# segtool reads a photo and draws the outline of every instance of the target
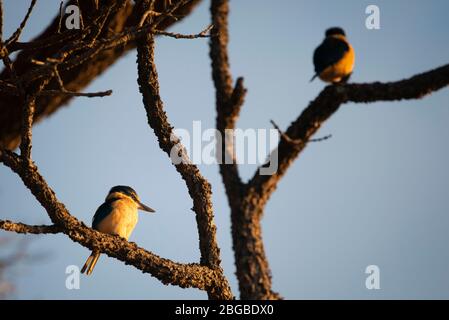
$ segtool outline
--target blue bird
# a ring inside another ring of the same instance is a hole
[[[310,81],[312,81],[318,76],[322,81],[333,83],[343,83],[347,81],[351,75],[354,67],[355,55],[353,48],[346,38],[344,30],[339,27],[334,27],[326,30],[325,34],[325,38],[322,43],[318,46],[314,52],[313,59],[315,70],[315,74]]]
[[[95,212],[92,223],[92,228],[104,233],[120,236],[128,240],[138,221],[138,209],[149,212],[156,212],[153,209],[141,203],[137,193],[130,186],[114,186],[109,192],[103,204]],[[97,262],[100,255],[100,252],[94,250],[85,263],[81,271],[81,273],[91,274]]]

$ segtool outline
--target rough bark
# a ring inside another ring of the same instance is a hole
[[[255,210],[263,210],[263,208],[256,208],[255,198],[248,196],[247,186],[243,184],[239,175],[233,145],[230,138],[228,144],[222,143],[221,153],[218,154],[219,166],[231,210],[232,234],[235,261],[241,299],[276,299],[280,296],[271,290],[271,274],[264,249],[260,222],[257,218],[261,215],[254,215]],[[213,34],[218,35],[210,39],[210,55],[212,63],[212,76],[216,90],[216,108],[217,112],[216,127],[222,137],[226,137],[226,129],[234,129],[243,103],[246,92],[243,83],[243,78],[238,78],[234,86],[230,69],[227,47],[229,39],[228,30],[228,21],[229,5],[227,0],[212,0],[211,7],[212,24],[214,25]],[[228,163],[227,158],[232,160],[232,163]]]
[[[213,218],[213,210],[211,198],[211,187],[209,183],[201,174],[198,168],[188,158],[187,153],[178,138],[174,136],[173,131],[163,107],[163,103],[159,91],[158,76],[154,59],[154,37],[151,33],[143,39],[140,39],[137,44],[138,82],[143,99],[143,103],[146,110],[149,124],[153,129],[158,139],[160,147],[170,157],[173,150],[178,150],[177,155],[182,161],[175,165],[176,169],[184,180],[188,188],[190,196],[193,200],[193,210],[196,214],[196,218],[198,227],[201,258],[201,264],[216,270],[219,274],[223,274],[220,264],[220,253],[216,239],[216,228]],[[208,291],[210,297],[216,299],[232,299],[232,293],[226,278],[222,277],[223,284],[212,291]]]
[[[62,232],[62,229],[56,225],[29,225],[22,223],[18,222],[14,222],[7,220],[0,220],[0,229],[13,232],[25,234],[54,234]]]

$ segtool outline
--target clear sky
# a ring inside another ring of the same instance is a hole
[[[449,89],[444,89],[422,100],[414,101],[344,105],[318,132],[317,137],[331,133],[333,137],[325,142],[310,144],[288,171],[266,208],[263,223],[264,241],[273,276],[273,287],[288,299],[317,298],[331,299],[426,298],[449,298],[449,232],[449,150],[447,142],[449,135]],[[326,28],[337,25],[343,27],[356,52],[356,64],[352,82],[394,81],[449,63],[448,20],[449,2],[442,0],[348,1],[246,0],[231,2],[230,29],[230,58],[234,76],[244,76],[249,92],[238,123],[239,128],[270,128],[270,118],[285,129],[324,87],[321,81],[308,82],[313,73],[312,52],[321,41]],[[133,185],[144,202],[158,211],[154,216],[142,214],[131,240],[161,256],[182,262],[199,261],[198,236],[190,199],[183,181],[158,146],[153,131],[149,128],[136,81],[136,52],[132,51],[91,84],[86,91],[114,89],[113,97],[92,99],[78,98],[52,116],[34,127],[33,157],[48,182],[73,215],[88,224],[111,186],[121,184]],[[207,298],[205,292],[163,285],[149,275],[102,254],[92,277],[82,277],[80,290],[66,290],[66,267],[73,264],[81,266],[89,254],[88,250],[63,235],[25,236],[0,232],[1,237],[27,240],[28,253],[40,257],[21,264],[8,275],[17,284],[13,298],[42,299],[126,299]],[[189,40],[158,38],[156,56],[162,95],[170,121],[176,128],[192,129],[192,121],[202,121],[202,128],[214,128],[215,106],[207,39]],[[0,217],[32,224],[50,223],[48,217],[16,175],[0,165]],[[229,209],[217,165],[200,165],[202,172],[212,184],[215,215],[224,269],[237,296],[238,292],[231,241]],[[59,1],[39,1],[22,38],[27,41],[46,26],[57,11]],[[171,30],[195,34],[210,23],[209,0],[204,0],[195,12]],[[14,31],[27,9],[28,1],[4,0],[5,35]],[[380,7],[380,30],[367,30],[365,9],[371,3]],[[373,264],[380,267],[380,290],[367,290],[365,268]],[[255,165],[241,167],[245,180],[253,174]]]

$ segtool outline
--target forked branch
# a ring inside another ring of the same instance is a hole
[[[351,84],[327,86],[309,105],[284,133],[275,123],[273,123],[280,133],[281,138],[277,147],[271,154],[268,162],[258,169],[248,183],[241,183],[235,158],[231,164],[220,163],[220,171],[225,187],[231,211],[233,246],[235,256],[236,272],[239,283],[240,295],[241,299],[276,299],[280,296],[272,290],[271,273],[264,249],[260,222],[267,202],[283,175],[306,146],[308,142],[326,140],[329,136],[317,139],[311,139],[323,123],[335,113],[341,105],[347,102],[364,103],[380,101],[391,101],[407,99],[417,99],[445,87],[449,84],[449,64],[401,81],[386,83]],[[227,129],[234,129],[243,101],[245,91],[240,78],[233,90],[227,50],[228,38],[228,19],[229,5],[228,0],[212,0],[211,11],[214,32],[219,35],[210,39],[210,55],[212,62],[212,75],[216,91],[217,129],[222,133]],[[270,166],[275,159],[278,163],[278,170],[273,175],[260,175],[261,168]],[[222,150],[223,154],[233,149],[232,145]]]
[[[179,140],[174,134],[163,107],[163,103],[160,95],[159,88],[158,75],[154,59],[154,49],[155,43],[153,34],[149,33],[145,38],[138,40],[137,45],[138,81],[139,88],[143,98],[143,102],[147,115],[149,125],[154,131],[158,139],[160,148],[168,155],[174,164],[176,169],[184,180],[188,189],[189,194],[193,201],[193,210],[196,214],[196,218],[198,229],[201,258],[201,265],[205,265],[214,270],[220,275],[221,285],[208,290],[209,297],[216,299],[232,299],[233,296],[228,282],[224,275],[221,267],[220,252],[216,238],[216,228],[213,217],[213,209],[211,197],[211,187],[209,183],[201,174],[196,165],[191,162],[184,147]],[[173,161],[173,152],[179,161]],[[153,9],[147,8],[146,12]]]

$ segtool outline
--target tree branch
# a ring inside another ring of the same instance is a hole
[[[39,96],[52,95],[66,95],[74,97],[89,97],[87,98],[102,97],[109,96],[111,95],[113,91],[111,90],[102,91],[94,92],[75,92],[64,90],[43,90],[38,94]]]
[[[212,0],[211,7],[212,22],[214,26],[213,33],[218,35],[210,39],[210,57],[212,61],[212,76],[216,91],[216,108],[217,112],[216,125],[217,129],[225,139],[222,145],[218,158],[220,165],[220,173],[222,177],[231,211],[232,233],[236,269],[241,299],[278,299],[279,295],[271,290],[271,275],[264,249],[260,221],[253,214],[254,210],[262,209],[253,207],[256,193],[248,189],[247,185],[243,184],[239,175],[235,155],[232,132],[236,125],[246,92],[243,83],[243,78],[238,78],[234,87],[232,85],[232,76],[230,70],[228,54],[228,19],[229,5],[227,0]]]
[[[21,155],[22,159],[26,161],[31,161],[32,135],[32,127],[34,119],[35,111],[36,106],[35,105],[37,96],[49,82],[51,78],[51,75],[46,75],[46,77],[38,81],[35,85],[28,88],[24,89],[21,82],[17,81],[17,85],[19,92],[20,97],[24,100],[22,108],[22,116],[21,139],[20,147]]]
[[[295,140],[290,138],[286,133],[282,131],[278,125],[272,120],[269,121],[278,132],[281,138],[285,140],[287,142],[295,146],[296,145],[300,146],[304,143],[303,142],[302,140]],[[313,139],[309,139],[308,142],[321,142],[331,138],[333,136],[329,134],[329,135],[324,136],[319,138]]]
[[[54,192],[39,173],[37,168],[32,162],[28,170],[23,168],[22,161],[18,155],[3,148],[0,152],[0,161],[20,176],[25,185],[44,208],[55,226],[54,228],[58,228],[72,240],[91,250],[95,249],[99,251],[135,267],[145,273],[150,274],[165,284],[177,285],[183,288],[193,287],[203,290],[209,290],[221,284],[221,276],[216,270],[197,264],[183,264],[162,258],[120,237],[102,233],[87,227],[70,214],[63,204],[58,201]],[[2,222],[3,226],[8,226],[8,222]]]
[[[273,175],[260,175],[260,167],[255,173],[253,177],[247,184],[242,208],[236,209],[237,213],[232,213],[238,234],[250,234],[245,239],[246,244],[234,240],[234,245],[236,253],[237,275],[240,267],[248,274],[257,276],[253,282],[258,278],[265,279],[269,276],[268,262],[265,257],[263,250],[263,245],[260,224],[265,205],[276,188],[277,184],[290,166],[320,127],[322,123],[338,110],[341,105],[347,102],[364,103],[380,101],[391,101],[407,99],[417,99],[445,87],[449,84],[449,64],[439,68],[417,75],[405,80],[387,83],[351,84],[327,86],[309,105],[285,132],[286,139],[281,139],[277,148],[271,154],[270,158],[277,157],[278,169]],[[251,290],[251,281],[242,276],[239,280],[242,294],[244,289],[245,295],[252,297],[260,295],[260,290]],[[246,255],[253,257],[253,269],[247,267],[244,263],[237,260],[237,253],[241,250],[240,260]],[[270,166],[269,161],[263,167]]]
[[[59,226],[55,225],[30,225],[18,222],[14,222],[7,220],[0,220],[0,229],[8,231],[25,234],[29,233],[32,234],[56,234],[62,232],[62,230]]]
[[[30,159],[31,155],[32,127],[34,114],[35,110],[35,95],[31,96],[27,95],[24,103],[22,109],[23,114],[22,119],[22,125],[21,142],[20,147],[22,159]]]
[[[332,85],[325,87],[315,100],[310,103],[309,105],[301,114],[290,126],[285,133],[290,139],[297,141],[303,141],[303,143],[293,146],[283,139],[280,141],[276,151],[278,152],[278,169],[276,173],[272,175],[259,175],[257,170],[255,174],[249,182],[249,186],[261,192],[259,200],[263,203],[265,203],[276,187],[278,182],[299,154],[305,147],[312,136],[317,132],[321,125],[337,111],[341,105],[348,102],[361,103],[368,103],[380,101],[396,101],[414,99],[419,99],[431,93],[439,90],[449,85],[449,64],[430,71],[422,73],[401,81],[382,83],[378,82],[362,84],[356,84]],[[267,162],[264,166],[270,165]]]
[[[213,36],[209,34],[209,32],[213,27],[214,26],[210,25],[200,32],[196,34],[184,34],[169,32],[161,30],[154,30],[153,33],[157,35],[161,35],[171,37],[177,39],[188,39],[207,38]]]
[[[58,35],[59,13],[48,28],[31,42],[27,43],[13,42],[8,48],[10,52],[21,50],[14,62],[15,71],[20,76],[29,70],[31,58],[37,57],[51,57],[62,48],[66,46],[68,41],[73,41],[79,34],[79,30],[67,30]],[[129,41],[126,45],[115,47],[111,50],[106,50],[95,56],[91,56],[73,69],[64,70],[61,74],[67,89],[72,92],[80,92],[94,79],[102,73],[129,50],[134,48],[135,44]],[[2,112],[0,116],[0,147],[11,149],[17,147],[20,141],[21,115],[20,108],[15,107],[20,103],[16,96],[12,96],[1,90],[0,95],[0,108]],[[111,16],[100,34],[99,38],[107,38],[111,31],[119,33],[138,22],[137,11],[130,1],[126,1],[126,6]],[[65,94],[58,95],[40,95],[36,102],[35,123],[43,119],[57,110],[71,99],[71,95]],[[158,30],[164,30],[190,13],[201,0],[192,0],[179,7],[173,14],[177,19],[167,16],[161,16],[161,20],[158,26]],[[82,15],[86,25],[98,17],[102,11],[96,9],[92,1],[80,1],[80,8],[83,13],[90,13]],[[155,0],[155,10],[164,11],[165,0]],[[101,2],[101,9],[112,5],[117,0],[106,0]],[[0,75],[0,80],[7,80],[10,76],[9,71],[5,69]],[[50,89],[58,89],[49,84]],[[171,2],[176,3],[181,0],[174,0]],[[67,4],[74,4],[73,0]]]
[[[0,161],[17,173],[25,185],[44,208],[53,223],[53,226],[34,226],[8,221],[0,221],[0,228],[10,231],[36,233],[51,233],[62,232],[75,241],[90,249],[105,253],[154,276],[165,284],[171,284],[183,287],[193,287],[207,291],[210,298],[221,299],[233,299],[232,292],[220,266],[219,250],[216,242],[215,225],[213,221],[210,186],[193,164],[181,164],[176,167],[186,181],[194,203],[200,236],[201,264],[181,264],[162,258],[131,243],[120,237],[102,233],[87,227],[70,214],[63,204],[59,202],[31,159],[32,125],[36,108],[36,97],[61,91],[64,95],[95,96],[111,94],[107,92],[82,94],[65,90],[65,81],[60,73],[86,61],[99,54],[102,50],[115,48],[120,45],[148,34],[153,41],[153,31],[156,26],[163,25],[164,17],[160,17],[144,28],[131,27],[128,31],[108,39],[98,39],[110,14],[120,9],[128,1],[122,0],[113,3],[111,8],[105,7],[101,14],[93,19],[91,23],[77,36],[79,39],[61,48],[51,55],[44,55],[44,61],[31,58],[31,62],[39,66],[27,73],[18,74],[9,58],[9,52],[2,44],[1,53],[10,76],[8,81],[0,80],[2,89],[15,91],[16,96],[24,101],[22,118],[20,156],[6,149],[0,147]],[[145,50],[150,50],[145,38],[140,43],[140,52],[145,52],[139,64],[139,70],[145,69],[145,61],[151,63],[150,78],[146,79],[139,73],[139,79],[148,80],[141,86],[151,90],[158,90],[157,77],[154,61],[146,59],[154,54],[152,48],[148,56]],[[180,0],[167,10],[171,15],[179,6],[187,4],[187,0]],[[43,90],[51,79],[55,79],[54,84],[58,90],[49,89]],[[159,124],[171,131],[171,127],[164,117]],[[162,105],[157,91],[157,105],[163,114]],[[162,131],[159,137],[167,138]],[[33,78],[34,73],[39,75]]]
[[[5,46],[7,47],[18,40],[22,32],[25,27],[28,20],[37,1],[38,0],[31,0],[31,2],[26,14],[24,18],[17,29],[7,41],[5,41]]]
[[[173,134],[172,127],[168,121],[159,92],[158,76],[154,60],[154,35],[148,34],[147,38],[139,40],[137,44],[138,82],[140,90],[142,94],[144,106],[146,110],[149,124],[154,131],[158,139],[160,148],[167,153],[170,157],[173,150],[177,150],[177,154],[184,160],[175,165],[176,169],[185,181],[191,198],[193,199],[193,210],[196,214],[199,235],[201,258],[201,265],[205,265],[217,271],[221,276],[221,285],[208,292],[210,298],[219,299],[232,299],[233,295],[221,268],[220,252],[216,240],[216,228],[213,218],[213,211],[211,197],[211,186],[201,174],[196,166],[188,159],[187,152],[178,139]]]
[[[243,84],[243,78],[238,78],[234,87],[232,85],[233,80],[231,75],[227,47],[229,39],[228,32],[228,18],[229,6],[227,0],[212,0],[210,11],[211,9],[212,23],[213,27],[212,32],[215,36],[210,39],[210,56],[212,63],[212,76],[216,90],[216,108],[217,112],[216,125],[217,129],[226,140],[226,144],[222,141],[222,146],[217,155],[217,159],[219,163],[222,177],[228,197],[232,202],[237,201],[243,185],[238,172],[238,167],[236,162],[234,146],[232,136],[225,137],[234,129],[242,104],[243,106],[246,90]]]
[[[446,86],[449,82],[449,66],[442,67],[405,80],[391,83],[353,84],[326,87],[321,93],[289,128],[285,133],[275,124],[282,137],[277,148],[272,152],[270,159],[278,156],[278,171],[272,175],[260,175],[260,169],[269,166],[270,162],[265,163],[254,175],[247,184],[242,185],[238,173],[237,166],[234,161],[232,165],[221,164],[220,169],[231,209],[233,243],[241,299],[277,299],[279,295],[271,291],[271,276],[263,245],[260,222],[265,205],[280,179],[297,156],[305,147],[308,142],[325,140],[331,136],[318,139],[310,139],[322,123],[338,110],[339,106],[346,102],[370,102],[386,100],[416,99]],[[233,129],[243,102],[243,94],[236,94],[238,83],[232,91],[232,77],[230,72],[227,52],[228,34],[227,20],[229,8],[227,0],[212,0],[211,11],[214,30],[219,35],[210,39],[210,56],[212,60],[212,71],[216,92],[217,116],[217,128],[222,134],[226,128]],[[234,103],[230,96],[235,94],[237,98]],[[231,149],[228,144],[227,149]]]
[[[210,37],[210,56],[212,63],[212,76],[216,91],[217,128],[224,138],[235,128],[246,92],[242,77],[233,84],[228,55],[228,0],[212,0],[211,9],[213,32],[209,35],[210,27],[197,34],[188,35],[164,31],[165,27],[176,21],[178,15],[190,11],[199,0],[176,0],[166,9],[164,0],[139,0],[133,8],[126,0],[104,0],[100,9],[93,1],[82,2],[83,26],[81,31],[65,31],[60,33],[62,17],[55,19],[50,27],[37,39],[28,43],[17,42],[37,0],[32,0],[26,15],[16,32],[4,43],[2,39],[2,1],[0,0],[0,57],[6,66],[0,77],[0,156],[0,161],[19,175],[26,186],[45,209],[53,225],[32,225],[0,219],[0,229],[21,233],[64,233],[74,241],[90,249],[105,253],[152,275],[164,283],[206,290],[210,299],[233,299],[233,294],[221,267],[220,251],[217,243],[210,184],[190,160],[184,147],[175,135],[166,115],[159,90],[158,76],[154,58],[155,34],[182,39]],[[137,42],[138,82],[149,124],[157,136],[160,148],[168,155],[185,182],[192,201],[197,223],[201,256],[200,264],[183,264],[162,258],[120,237],[101,233],[86,226],[69,213],[46,182],[31,159],[32,123],[51,113],[73,96],[95,97],[109,95],[111,91],[88,93],[78,92]],[[284,174],[309,142],[325,140],[311,138],[325,121],[337,111],[341,105],[348,102],[363,103],[420,98],[449,85],[449,64],[404,80],[386,83],[348,84],[326,86],[284,133],[273,121],[282,138],[270,158],[277,157],[278,169],[273,175],[261,175],[259,169],[247,184],[243,183],[239,175],[232,139],[226,139],[218,153],[221,174],[231,210],[232,236],[241,299],[279,299],[280,295],[272,291],[271,274],[262,239],[261,221],[266,203]],[[17,146],[17,136],[21,136],[20,156],[2,147]],[[9,59],[10,52],[22,50],[14,63]],[[40,62],[36,57],[47,57]]]

